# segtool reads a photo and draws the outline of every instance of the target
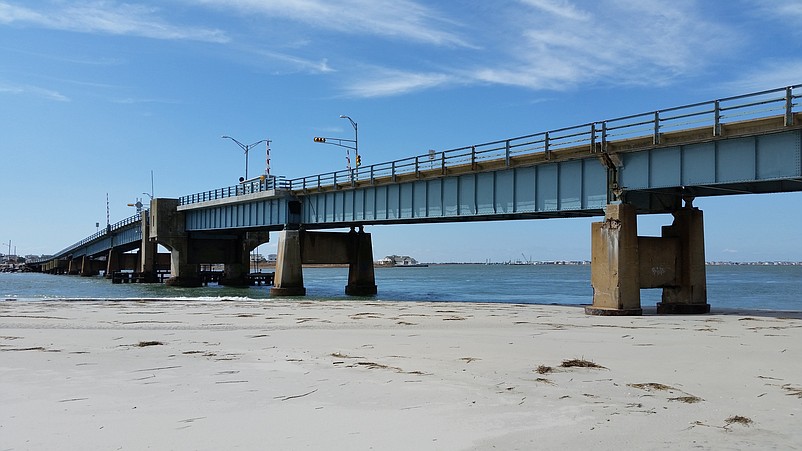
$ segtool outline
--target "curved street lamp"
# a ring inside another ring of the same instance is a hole
[[[248,153],[251,148],[261,143],[265,142],[270,143],[270,139],[263,139],[254,143],[247,145],[244,144],[230,136],[224,135],[220,138],[225,139],[229,139],[236,143],[239,147],[243,149],[245,156],[245,176],[244,180],[248,180]]]
[[[356,122],[350,117],[346,115],[339,115],[340,118],[348,119],[354,129],[355,135],[354,144],[356,167],[358,168],[361,164],[361,160],[359,156],[358,147],[358,126]]]

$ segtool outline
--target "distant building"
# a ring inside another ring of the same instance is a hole
[[[410,256],[405,256],[391,255],[385,257],[378,262],[382,265],[393,266],[402,266],[419,265],[418,261]]]

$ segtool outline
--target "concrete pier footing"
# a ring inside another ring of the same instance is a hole
[[[607,206],[604,222],[592,223],[592,240],[591,281],[593,288],[593,304],[585,308],[586,314],[599,315],[641,315],[640,288],[663,288],[662,302],[657,305],[657,313],[708,313],[710,308],[706,298],[703,215],[701,210],[692,207],[690,198],[684,207],[673,213],[674,221],[672,225],[663,227],[661,237],[637,237],[637,215],[634,207],[627,204],[611,204]]]

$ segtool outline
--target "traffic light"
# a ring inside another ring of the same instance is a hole
[[[314,137],[314,142],[323,143],[325,143],[326,142],[326,138],[322,137]]]
[[[356,165],[357,167],[361,166],[361,155],[357,155],[356,158]]]

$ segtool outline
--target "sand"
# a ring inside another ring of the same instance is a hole
[[[0,450],[51,449],[216,449],[434,450],[491,449],[800,449],[802,445],[802,320],[799,315],[732,313],[691,316],[591,317],[574,307],[495,304],[253,300],[197,300],[0,302]],[[570,360],[600,367],[560,366]]]

